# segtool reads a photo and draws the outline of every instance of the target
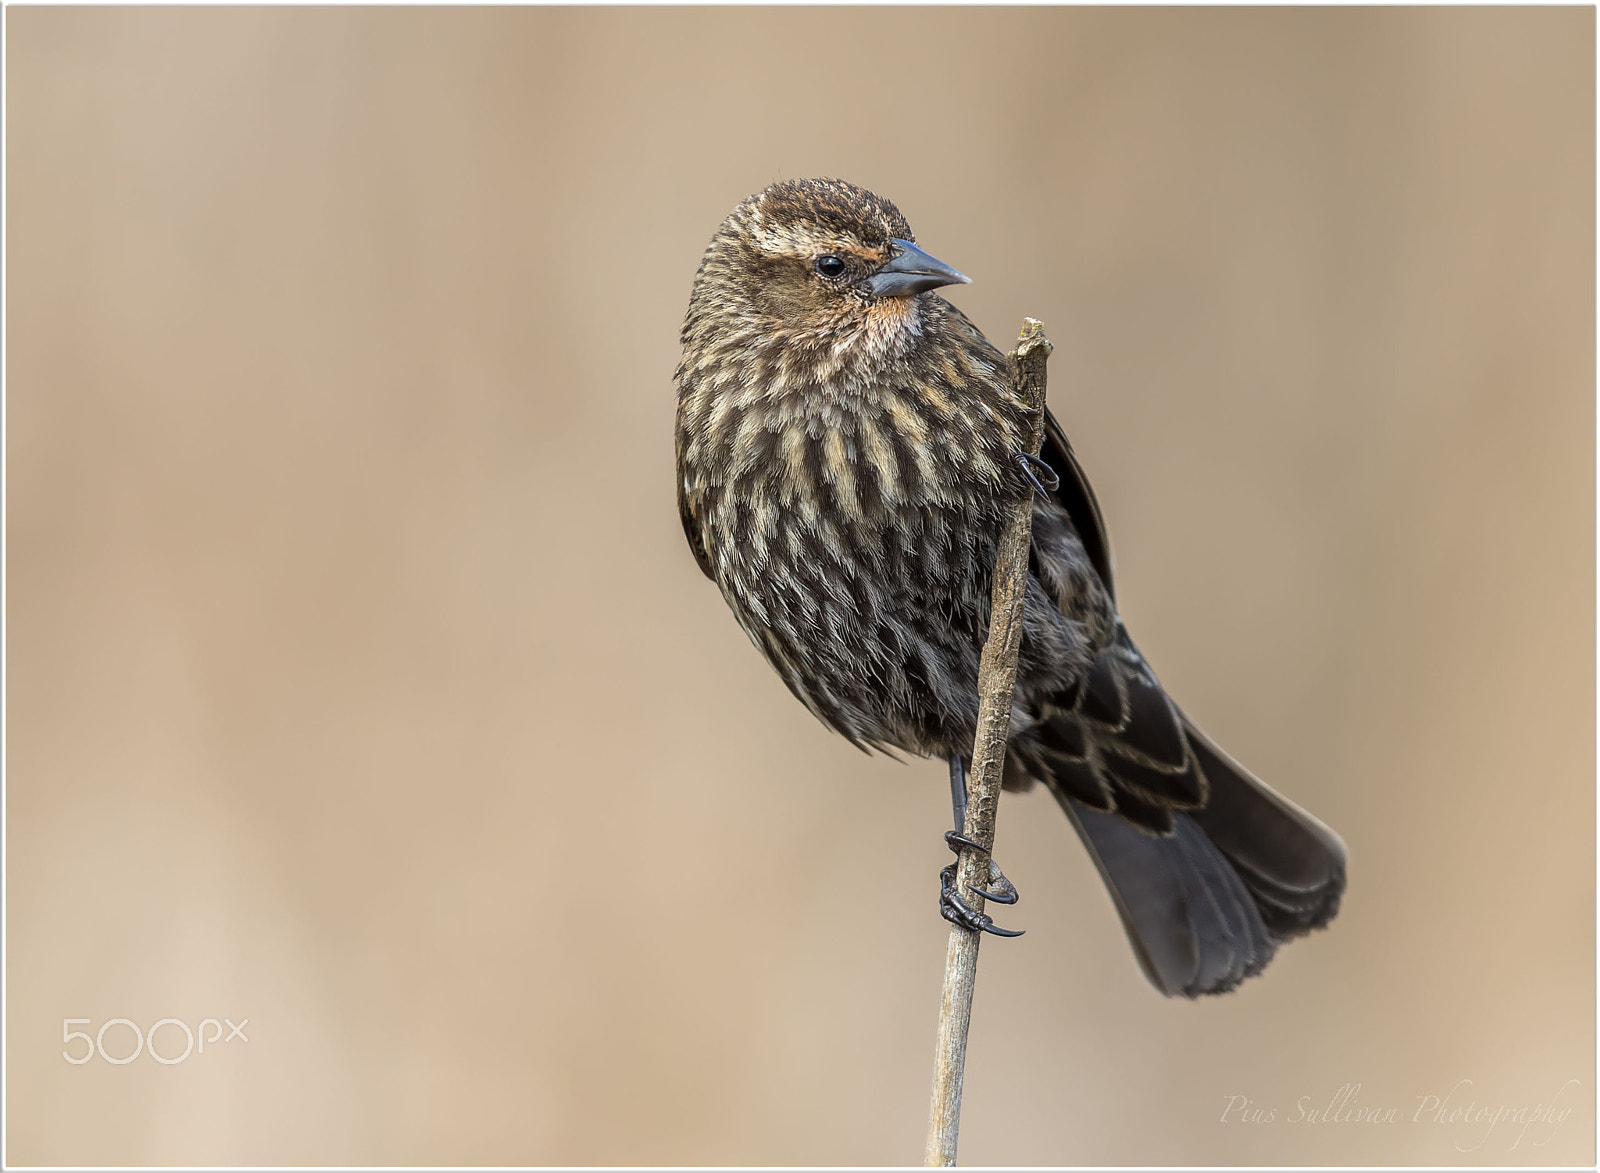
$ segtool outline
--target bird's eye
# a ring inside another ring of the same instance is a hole
[[[831,254],[823,254],[815,259],[815,268],[818,274],[825,278],[834,279],[844,274],[847,265],[839,256]]]

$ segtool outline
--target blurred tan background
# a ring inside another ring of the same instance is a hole
[[[948,800],[941,765],[864,757],[813,721],[756,655],[684,547],[671,492],[675,337],[702,247],[733,203],[778,177],[841,174],[896,199],[929,249],[976,278],[952,297],[1000,342],[1035,314],[1056,339],[1051,395],[1095,481],[1116,542],[1124,615],[1171,690],[1226,748],[1344,834],[1353,864],[1342,916],[1229,998],[1166,1003],[1142,981],[1100,881],[1048,796],[1007,796],[999,834],[1026,938],[984,946],[961,1143],[964,1163],[1582,1163],[1594,1160],[1594,15],[1592,10],[10,10],[9,15],[8,1159],[17,1163],[913,1163],[920,1160],[945,929],[934,908]],[[63,1018],[248,1022],[246,1036],[174,1065],[63,1061]],[[1384,1122],[1295,1121],[1352,1086]],[[1525,1129],[1480,1114],[1555,1104],[1564,1118]],[[1415,1118],[1429,1095],[1480,1111],[1477,1123]]]

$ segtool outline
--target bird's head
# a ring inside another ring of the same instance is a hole
[[[908,223],[894,204],[857,185],[833,178],[780,181],[744,201],[731,213],[711,243],[696,284],[685,335],[700,321],[728,326],[735,322],[792,343],[822,344],[835,351],[860,346],[874,350],[893,345],[920,331],[921,294],[945,285],[969,283],[970,278],[918,248]]]

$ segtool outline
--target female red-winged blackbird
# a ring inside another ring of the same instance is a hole
[[[1044,781],[1078,830],[1108,885],[1145,974],[1166,995],[1220,993],[1262,969],[1280,943],[1332,919],[1345,884],[1345,846],[1330,829],[1262,784],[1203,736],[1166,695],[1116,615],[1108,541],[1095,498],[1059,425],[1048,417],[1041,463],[1024,456],[1025,414],[1010,385],[1006,360],[955,307],[929,290],[969,279],[919,249],[904,217],[892,203],[843,180],[781,181],[736,206],[711,241],[697,275],[682,333],[676,437],[679,505],[686,536],[701,570],[718,585],[739,623],[793,692],[820,720],[862,748],[894,748],[949,761],[958,832],[965,804],[964,761],[975,739],[978,662],[987,630],[993,560],[1004,509],[1018,492],[1037,491],[1024,625],[1006,771],[1009,790]],[[947,873],[940,911],[954,922],[1001,932],[953,891]],[[1015,900],[1014,890],[993,867],[994,899]]]

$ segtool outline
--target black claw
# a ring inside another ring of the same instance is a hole
[[[983,927],[982,931],[1001,937],[1013,938],[1023,936],[1026,930],[1008,930],[995,925],[986,915],[980,914],[983,920],[987,922]]]
[[[992,891],[968,884],[969,890],[989,900],[1008,905],[1017,903],[1019,895],[1014,885],[1004,874],[995,860],[991,856],[988,861],[989,873],[989,882],[998,885],[999,891]]]
[[[989,855],[989,849],[980,843],[967,837],[956,831],[947,831],[943,837],[951,850],[959,854],[961,847],[965,846]]]
[[[1008,905],[1016,904],[1019,899],[1019,895],[1014,886],[1001,874],[996,881],[1002,885],[1000,892],[993,891],[973,885],[969,886],[971,891],[987,900],[997,903]]]
[[[991,902],[1010,905],[1016,903],[1019,896],[1014,892],[1007,894],[1001,894],[973,885],[969,890]]]
[[[1011,455],[1021,473],[1041,496],[1048,496],[1060,488],[1060,478],[1050,465],[1037,456],[1018,450]]]

